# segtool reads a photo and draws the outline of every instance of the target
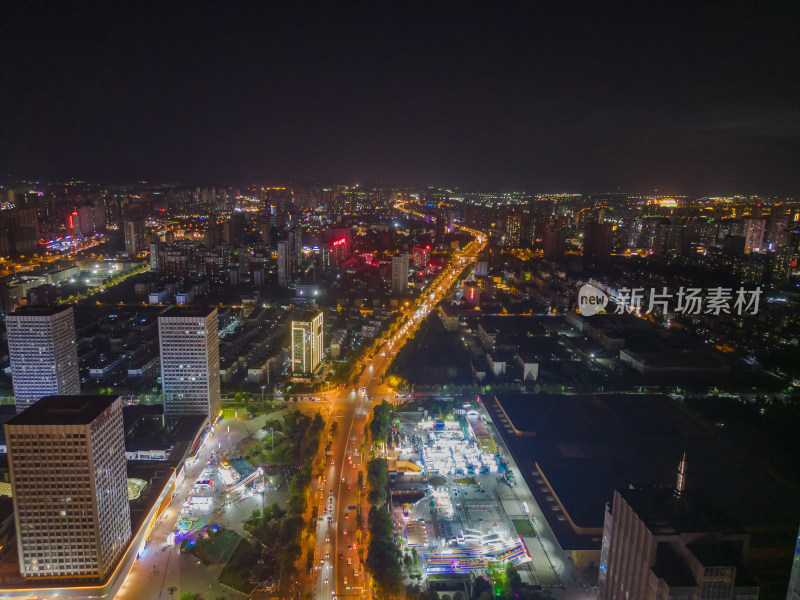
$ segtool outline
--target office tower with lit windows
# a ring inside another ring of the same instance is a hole
[[[409,262],[409,257],[407,253],[401,253],[392,257],[392,270],[391,291],[395,294],[401,294],[406,291],[408,284]]]
[[[291,329],[292,351],[291,360],[292,372],[296,374],[312,374],[317,370],[322,361],[323,353],[323,312],[316,310],[309,310],[298,319],[292,321]]]
[[[118,396],[70,396],[46,396],[5,424],[20,570],[23,577],[33,580],[70,580],[92,582],[103,580],[113,568],[127,547],[132,535],[130,507],[127,494],[127,480],[122,405]]]
[[[218,319],[216,308],[187,308],[173,307],[158,317],[162,382],[165,416],[169,418],[187,415],[205,415],[212,421],[218,414],[221,406],[219,356]]]
[[[76,345],[73,307],[20,307],[6,317],[6,323],[12,379],[17,412],[21,412],[44,396],[80,394],[80,380]]]

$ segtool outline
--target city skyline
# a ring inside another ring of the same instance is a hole
[[[0,478],[0,599],[337,600],[797,600],[800,578],[800,168],[800,2],[431,1],[124,3],[45,2],[0,4]]]

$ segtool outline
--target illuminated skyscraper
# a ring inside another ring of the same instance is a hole
[[[766,226],[766,219],[750,218],[745,221],[745,250],[748,252],[760,251],[764,237]]]
[[[80,384],[73,312],[72,307],[21,307],[6,317],[6,322],[13,387],[17,412],[21,412],[44,396],[80,394]]]
[[[401,253],[392,257],[392,272],[391,289],[392,293],[399,294],[404,293],[406,290],[408,285],[409,257],[407,253]]]
[[[28,579],[74,579],[90,581],[102,580],[112,569],[131,539],[131,518],[128,497],[122,409],[120,397],[108,396],[45,396],[5,425],[14,508],[20,571]]]
[[[299,374],[309,374],[314,373],[322,362],[323,350],[323,313],[319,311],[308,311],[297,320],[293,320],[291,329],[292,341],[292,372]]]
[[[522,245],[524,221],[522,213],[513,213],[508,215],[506,223],[505,242],[505,247],[510,248],[518,248]]]
[[[218,414],[221,406],[219,356],[218,321],[216,308],[181,308],[175,307],[168,310],[158,318],[164,410],[167,417],[186,415],[206,415],[212,421]]]

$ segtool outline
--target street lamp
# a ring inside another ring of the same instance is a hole
[[[261,402],[263,405],[264,401],[264,393],[265,387],[263,384],[261,387]]]

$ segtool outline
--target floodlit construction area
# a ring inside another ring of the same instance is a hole
[[[457,408],[442,419],[431,419],[404,412],[396,449],[396,460],[389,463],[395,466],[392,495],[396,518],[403,521],[406,544],[421,551],[425,571],[428,576],[477,574],[495,569],[503,569],[509,564],[519,567],[521,578],[531,584],[538,584],[534,571],[524,566],[531,562],[531,557],[518,529],[519,525],[506,514],[502,500],[512,492],[504,473],[506,466],[478,411]],[[533,531],[533,520],[529,519],[523,532]],[[415,465],[414,470],[401,465]]]

